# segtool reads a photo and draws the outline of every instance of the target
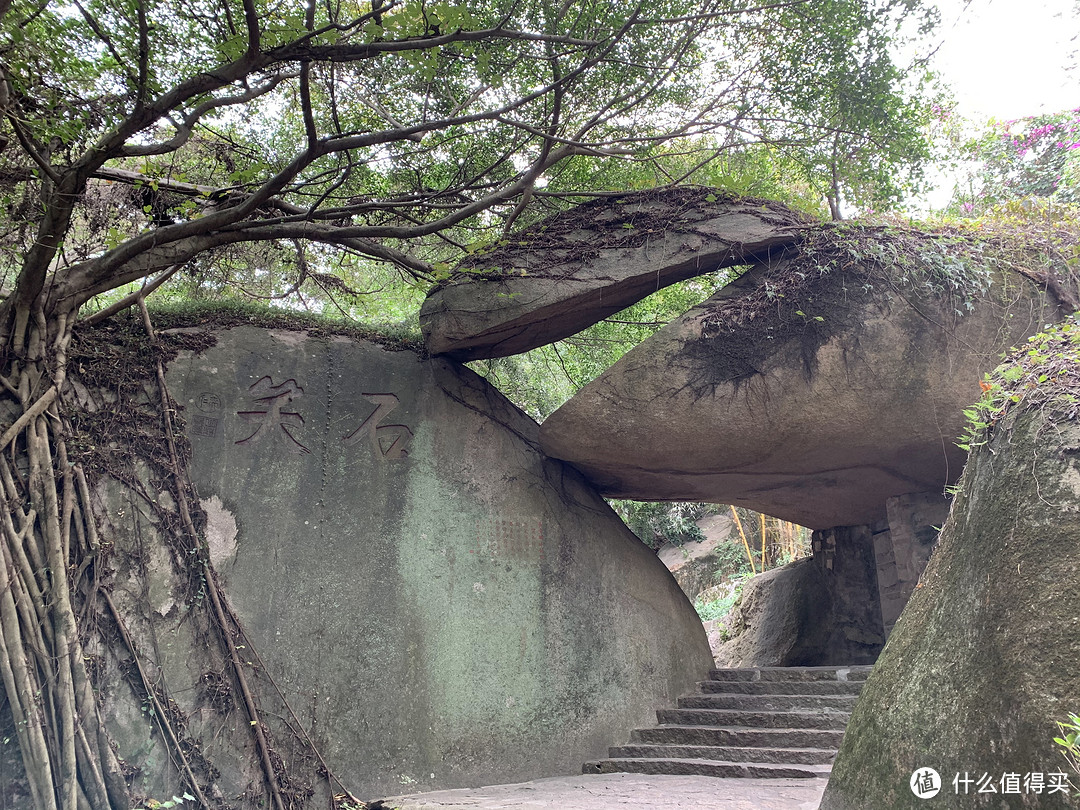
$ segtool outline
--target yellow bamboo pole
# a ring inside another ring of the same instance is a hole
[[[766,570],[767,565],[766,548],[766,516],[763,514],[759,514],[760,519],[761,539],[761,563],[762,571]]]
[[[733,505],[730,505],[730,509],[740,536],[744,545],[745,550],[752,569],[752,573],[756,575],[757,572],[747,538],[740,519]]]

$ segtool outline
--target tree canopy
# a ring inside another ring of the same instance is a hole
[[[279,293],[350,256],[394,264],[413,276],[428,277],[486,227],[507,227],[538,197],[595,190],[615,157],[651,174],[653,183],[680,181],[714,155],[764,141],[795,153],[811,175],[826,165],[832,194],[847,177],[852,191],[882,164],[914,166],[921,160],[918,105],[912,106],[890,51],[902,24],[920,11],[911,3],[892,0],[801,0],[762,4],[741,0],[672,0],[650,4],[579,2],[428,3],[411,0],[312,3],[300,11],[263,1],[75,0],[70,3],[6,3],[1,24],[5,40],[2,94],[7,144],[0,173],[7,215],[4,266],[17,291],[6,309],[35,300],[49,279],[49,307],[77,306],[100,292],[182,265],[206,267],[208,251],[228,262],[230,248],[255,242],[285,246],[288,257],[265,250],[245,255],[242,264],[290,267],[289,279],[269,289]],[[883,181],[875,191],[890,196],[895,190]],[[332,259],[311,246],[333,246]]]

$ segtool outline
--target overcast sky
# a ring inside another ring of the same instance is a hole
[[[1074,0],[958,0],[937,0],[942,13],[941,46],[936,59],[937,67],[956,94],[960,112],[967,117],[1010,119],[1080,107],[1080,73],[1076,68],[1076,52],[1080,45],[1080,18]]]

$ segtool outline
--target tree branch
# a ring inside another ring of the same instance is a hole
[[[154,144],[126,144],[119,149],[118,157],[134,157],[158,155],[174,151],[187,143],[196,125],[205,114],[221,107],[241,105],[269,93],[287,78],[295,78],[299,73],[278,73],[271,76],[265,83],[248,88],[244,93],[222,97],[209,99],[200,103],[189,113],[185,115],[174,136],[167,141]]]

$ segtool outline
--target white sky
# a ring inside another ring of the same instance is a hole
[[[1073,0],[951,0],[937,0],[942,13],[942,23],[939,34],[942,43],[936,59],[936,67],[953,89],[961,115],[978,120],[989,118],[1010,119],[1080,107],[1080,72],[1076,68],[1076,52],[1080,45],[1080,18]]]
[[[958,113],[977,127],[989,119],[1008,120],[1080,107],[1080,71],[1077,54],[1080,49],[1080,0],[935,0],[941,12],[941,25],[936,36],[939,46],[932,64],[955,95]],[[962,171],[941,166],[929,168],[927,175],[932,187],[926,194],[907,201],[905,207],[918,215],[946,207]]]

